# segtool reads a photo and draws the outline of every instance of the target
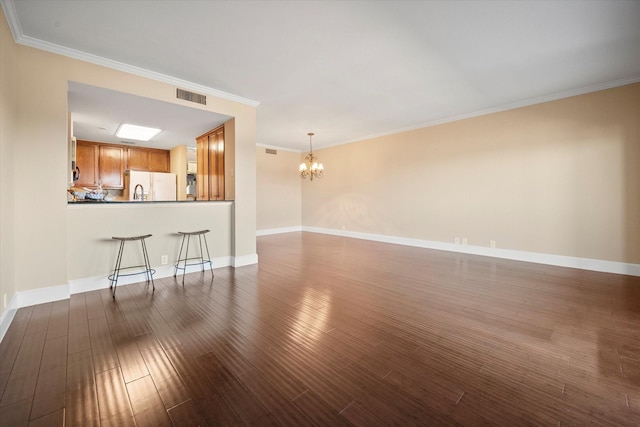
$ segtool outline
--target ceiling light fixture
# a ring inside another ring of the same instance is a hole
[[[309,153],[305,157],[305,162],[301,163],[299,168],[300,172],[300,175],[302,179],[309,177],[312,182],[314,178],[322,178],[324,169],[323,164],[318,162],[318,158],[313,154],[312,147],[312,136],[314,136],[314,133],[308,133],[309,139],[310,139],[309,143],[310,147]]]
[[[121,124],[116,132],[116,136],[120,138],[126,139],[130,139],[140,141],[148,141],[162,131],[159,129],[147,127],[128,124]]]

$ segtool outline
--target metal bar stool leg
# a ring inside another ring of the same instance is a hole
[[[210,267],[211,272],[212,274],[212,278],[215,277],[212,266],[212,263],[211,258],[209,252],[206,236],[202,235],[202,236],[204,240],[207,256],[207,261]],[[204,271],[204,265],[203,267],[203,273]],[[202,247],[201,249],[201,254],[202,252]]]
[[[198,235],[198,239],[200,254],[200,259],[201,271],[204,275],[204,261],[203,254],[202,239],[202,235],[200,234]]]
[[[179,253],[178,260],[175,265],[174,268],[174,278],[176,278],[178,269],[179,267],[180,260],[182,259],[182,254],[186,235],[183,234],[180,248]],[[186,264],[185,267],[186,269]]]
[[[155,291],[155,285],[153,279],[152,270],[150,264],[150,262],[147,250],[145,240],[146,239],[142,238],[141,243],[143,254],[145,265],[147,281],[147,285],[150,279],[152,286],[152,290]]]
[[[112,297],[115,298],[115,294],[116,290],[118,277],[119,275],[122,258],[123,251],[124,247],[124,240],[121,240],[115,266],[114,271],[110,278],[111,283],[110,284],[110,288],[112,288]]]
[[[188,259],[188,253],[190,242],[190,238],[192,236],[188,234],[186,235],[187,239],[187,244],[185,250],[184,268],[183,271],[182,285],[184,286],[184,281],[187,267]]]

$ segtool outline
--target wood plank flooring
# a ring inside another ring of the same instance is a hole
[[[213,281],[210,272],[187,274],[184,287],[172,278],[157,280],[154,294],[144,283],[119,287],[115,302],[107,289],[73,296],[68,300],[19,309],[0,347],[0,426],[245,426],[510,425],[578,426],[591,425],[640,425],[640,278],[546,266],[309,233],[291,233],[258,238],[259,266],[216,269]]]

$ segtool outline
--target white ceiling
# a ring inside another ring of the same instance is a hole
[[[314,146],[318,148],[557,98],[628,83],[640,81],[640,1],[226,1],[118,1],[0,0],[17,42],[136,72],[189,82],[185,87],[253,103],[258,102],[257,144],[300,150],[308,147],[307,131],[315,132]]]

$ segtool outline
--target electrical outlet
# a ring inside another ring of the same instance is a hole
[[[168,255],[162,255],[161,260],[161,264],[164,265],[168,264]]]
[[[467,245],[467,238],[465,237],[463,238],[462,239],[462,245]]]
[[[460,239],[459,237],[455,237],[454,241],[456,245],[460,244]]]
[[[3,311],[7,306],[7,296],[6,292],[4,293],[3,294]]]
[[[491,248],[495,248],[496,246],[496,242],[495,240],[491,240],[490,242],[490,246]]]

